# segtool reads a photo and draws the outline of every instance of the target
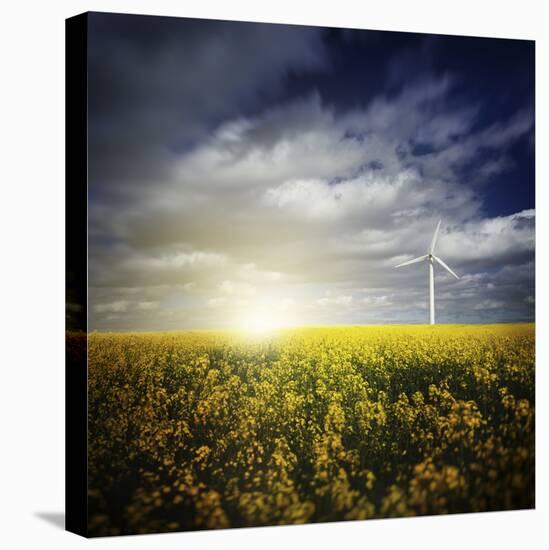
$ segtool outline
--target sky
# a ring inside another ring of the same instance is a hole
[[[436,317],[442,323],[533,322],[535,309],[534,42],[529,41],[159,17],[92,13],[89,17],[88,50],[88,179],[89,329],[98,331],[222,328],[263,329],[291,325],[426,323],[428,319],[427,263],[395,269],[394,265],[426,253],[439,218],[442,222],[435,252],[461,277],[457,279],[435,266]]]

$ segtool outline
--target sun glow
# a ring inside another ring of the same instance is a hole
[[[277,303],[279,302],[269,302],[262,304],[258,304],[244,312],[238,325],[240,329],[247,332],[264,333],[295,325],[295,321],[292,316],[287,302]]]
[[[239,322],[240,329],[249,332],[254,332],[258,333],[265,332],[269,332],[284,326],[283,320],[276,314],[278,312],[271,312],[264,310],[256,310],[258,311],[253,311],[244,316],[240,323]]]
[[[252,316],[242,321],[240,326],[241,330],[260,333],[261,332],[269,332],[276,329],[282,326],[274,319],[267,316]]]

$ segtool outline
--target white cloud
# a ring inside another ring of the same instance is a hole
[[[239,278],[251,283],[273,283],[281,281],[283,278],[283,274],[277,271],[267,271],[259,270],[255,264],[256,263],[247,263],[242,265],[241,265],[237,271],[237,275]]]
[[[219,290],[226,294],[243,296],[247,296],[254,295],[257,290],[254,286],[247,283],[237,282],[229,280],[223,280],[219,285]]]
[[[500,151],[497,159],[479,169],[490,175],[506,168],[505,148],[528,130],[531,121],[526,111],[483,131],[473,131],[477,107],[439,108],[453,81],[445,78],[408,85],[395,98],[378,97],[367,107],[337,113],[316,94],[253,115],[226,120],[192,150],[179,155],[151,193],[127,193],[128,207],[94,206],[91,216],[95,233],[124,243],[107,248],[91,243],[91,274],[94,322],[100,324],[105,313],[131,314],[129,302],[119,310],[108,309],[123,300],[122,286],[140,287],[142,303],[177,304],[183,313],[172,322],[216,324],[221,308],[247,307],[268,298],[273,307],[303,309],[306,302],[329,323],[332,312],[337,322],[415,321],[423,319],[426,294],[424,266],[412,266],[402,271],[392,268],[401,260],[425,253],[439,217],[444,219],[436,251],[461,277],[460,281],[449,280],[442,270],[436,270],[437,294],[443,314],[464,319],[473,311],[511,311],[527,317],[529,303],[523,299],[532,292],[535,211],[527,210],[506,216],[486,217],[478,190],[459,178],[459,166],[478,155],[479,146]],[[415,157],[413,148],[426,142],[434,151]],[[377,293],[354,299],[363,287],[380,289]],[[151,322],[164,311],[159,307],[148,311]],[[346,312],[347,317],[335,317],[339,310]]]
[[[221,265],[226,262],[226,256],[222,254],[199,251],[193,251],[191,252],[181,252],[159,256],[160,257],[136,257],[129,260],[129,263],[136,269],[168,270],[179,269],[188,267],[192,269],[203,267],[213,267]]]
[[[440,253],[450,258],[461,260],[483,260],[488,261],[502,259],[521,252],[533,252],[535,245],[534,227],[535,223],[535,212],[531,210],[525,210],[511,215],[484,219],[471,222],[466,222],[450,230],[441,241]]]
[[[287,297],[286,297],[279,300],[274,303],[274,308],[281,311],[286,311],[291,309],[296,306],[296,302],[293,298]]]
[[[352,302],[354,298],[350,295],[339,295],[337,296],[327,296],[316,300],[316,303],[322,306],[349,306]]]
[[[216,307],[223,306],[226,302],[226,298],[222,297],[217,297],[215,298],[210,298],[207,302],[207,306],[211,308],[218,308]]]
[[[151,311],[157,309],[159,306],[159,302],[155,301],[145,301],[141,302],[137,302],[137,309],[143,311]]]
[[[119,300],[109,303],[98,303],[93,306],[94,311],[98,313],[117,312],[125,312],[128,308],[129,302],[124,300]]]
[[[393,302],[390,296],[384,295],[378,296],[368,296],[362,299],[364,304],[375,307],[384,307],[393,305]]]
[[[476,310],[480,310],[493,309],[501,308],[505,305],[503,301],[496,300],[486,299],[474,305],[474,309]]]

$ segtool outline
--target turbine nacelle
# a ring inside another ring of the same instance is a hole
[[[440,219],[437,225],[427,254],[421,256],[401,263],[394,267],[398,268],[427,260],[429,267],[429,282],[430,324],[435,324],[434,295],[434,281],[433,264],[436,262],[457,279],[459,279],[458,275],[440,258],[435,255],[434,252],[436,244],[441,223]]]

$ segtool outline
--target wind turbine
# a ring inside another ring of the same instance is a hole
[[[397,268],[427,260],[428,264],[429,290],[430,322],[431,325],[435,324],[434,290],[434,270],[433,265],[435,260],[452,275],[457,279],[460,279],[449,266],[440,258],[434,255],[434,251],[438,235],[439,229],[441,224],[441,220],[439,220],[434,233],[428,253],[414,259],[402,263],[395,266]]]

